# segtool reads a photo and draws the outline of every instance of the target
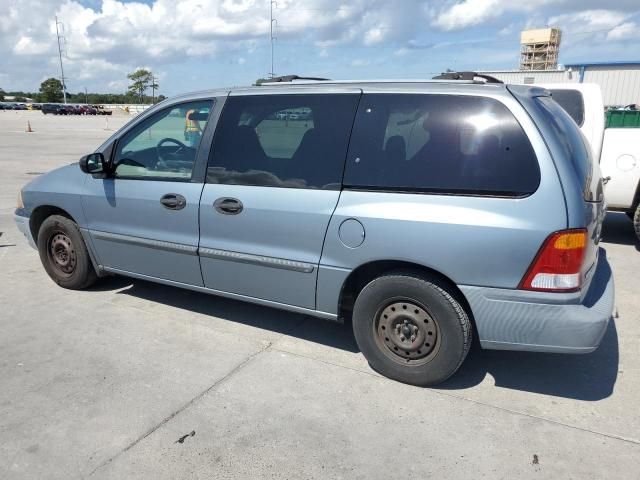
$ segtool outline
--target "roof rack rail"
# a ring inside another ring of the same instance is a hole
[[[307,77],[295,75],[287,75],[283,76],[277,76],[270,78],[265,79],[261,78],[256,81],[255,84],[257,86],[270,83],[274,83],[291,82],[295,80],[325,81],[331,80],[326,78],[312,77]]]
[[[476,78],[480,78],[485,80],[484,84],[485,83],[503,83],[502,81],[492,76],[484,74],[480,74],[476,72],[468,71],[464,71],[460,72],[446,72],[439,75],[433,77],[434,80],[460,80],[475,81]]]

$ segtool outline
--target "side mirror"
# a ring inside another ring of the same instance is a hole
[[[84,156],[80,158],[79,163],[80,168],[84,173],[91,174],[97,174],[106,172],[105,160],[103,154],[98,152],[99,153],[92,153]]]

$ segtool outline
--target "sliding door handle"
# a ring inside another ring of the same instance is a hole
[[[216,199],[213,205],[214,209],[220,213],[230,215],[235,215],[241,213],[243,209],[243,205],[241,201],[237,199],[229,197],[223,197]]]

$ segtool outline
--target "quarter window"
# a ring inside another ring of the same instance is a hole
[[[533,193],[539,185],[540,173],[536,157],[528,138],[515,118],[505,106],[493,99],[483,97],[444,95],[383,94],[364,95],[359,107],[349,150],[344,181],[346,187],[418,191],[440,193],[509,196],[518,196]]]
[[[340,185],[349,138],[359,95],[345,94],[318,94],[314,95],[271,95],[230,97],[227,101],[215,137],[207,174],[207,183],[213,183],[298,188],[340,189]]]
[[[556,101],[570,116],[575,121],[578,126],[582,126],[584,122],[584,102],[582,93],[577,90],[551,89],[552,99]]]
[[[160,111],[139,124],[125,134],[118,143],[114,158],[114,174],[118,178],[157,180],[190,181],[198,147],[212,106],[212,101],[207,100],[179,104]]]
[[[570,116],[565,109],[552,98],[548,97],[536,97],[536,101],[548,123],[555,133],[559,144],[563,150],[564,158],[571,159],[574,169],[580,180],[582,186],[585,200],[594,201],[594,192],[598,193],[599,177],[594,178],[593,173],[594,168],[590,148],[585,137],[571,120]]]

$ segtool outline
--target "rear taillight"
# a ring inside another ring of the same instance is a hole
[[[537,291],[560,292],[578,291],[582,285],[582,276],[581,272],[584,260],[587,243],[587,232],[584,228],[557,232],[549,236],[546,240],[523,279],[519,287],[520,289]]]

